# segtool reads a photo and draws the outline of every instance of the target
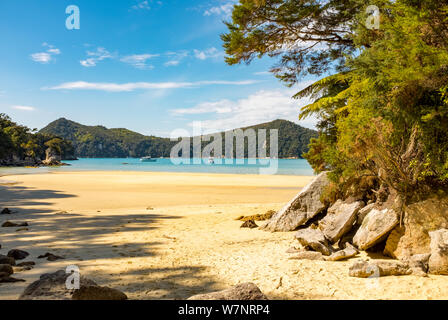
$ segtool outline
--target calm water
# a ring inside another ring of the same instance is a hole
[[[256,174],[260,173],[260,169],[266,169],[270,167],[264,163],[260,163],[260,160],[251,160],[258,162],[255,164],[248,163],[248,159],[244,159],[245,164],[238,164],[235,159],[232,164],[218,164],[219,159],[214,160],[216,163],[212,165],[208,164],[208,159],[204,160],[201,164],[182,164],[176,165],[172,163],[170,159],[157,159],[157,162],[142,162],[136,158],[127,158],[101,159],[97,158],[93,159],[88,159],[84,158],[77,161],[63,161],[71,165],[57,168],[0,168],[0,175],[11,174],[20,174],[46,172],[77,171],[132,171],[155,172],[187,172],[208,173],[239,174]],[[276,174],[283,175],[313,175],[313,171],[307,161],[302,159],[281,159],[272,161],[271,168],[275,166],[275,162],[278,161],[278,168]]]

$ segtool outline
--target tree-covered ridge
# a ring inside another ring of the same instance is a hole
[[[101,158],[116,157],[141,157],[149,155],[153,157],[169,157],[173,147],[178,141],[172,141],[168,138],[164,138],[152,136],[147,136],[125,129],[108,129],[102,126],[87,126],[62,118],[51,123],[40,131],[41,133],[54,134],[72,142],[75,149],[76,156],[81,157]],[[277,120],[263,124],[242,128],[244,130],[253,129],[257,132],[258,129],[267,129],[267,141],[269,142],[269,129],[279,129],[279,158],[285,158],[293,157],[296,158],[301,158],[303,153],[308,152],[308,145],[311,138],[317,137],[317,133],[313,130],[302,127],[292,122],[284,120]],[[214,140],[210,138],[210,142],[204,140],[202,144],[203,149],[209,143]],[[225,134],[221,133],[223,144],[223,155],[224,149]],[[245,154],[247,157],[247,138],[245,144]],[[191,143],[191,150],[194,145]],[[192,149],[190,154],[193,155]]]
[[[54,134],[42,133],[38,133],[36,129],[33,130],[25,126],[19,125],[11,120],[6,114],[0,114],[0,165],[40,165],[41,161],[46,159],[46,149],[51,148],[64,159],[72,159],[74,150],[71,143]]]
[[[228,23],[229,31],[223,38],[229,64],[249,62],[254,58],[268,55],[280,58],[272,70],[288,86],[300,80],[303,75],[308,73],[323,75],[328,72],[333,73],[298,93],[296,97],[311,96],[315,101],[301,110],[302,118],[314,114],[319,118],[319,138],[312,141],[311,148],[306,157],[317,172],[330,169],[336,185],[334,192],[340,197],[356,194],[368,184],[379,195],[393,189],[407,199],[448,187],[448,1],[444,0],[382,0],[370,1],[352,0],[348,1],[334,0],[319,1],[311,0],[240,0],[233,10],[232,21]],[[376,5],[380,11],[379,29],[370,27],[366,22],[372,14],[366,8],[371,5]]]

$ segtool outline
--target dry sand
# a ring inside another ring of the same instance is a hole
[[[16,228],[0,228],[1,254],[13,248],[26,250],[32,254],[27,258],[38,263],[33,270],[16,273],[16,277],[26,279],[26,283],[0,284],[0,299],[16,299],[26,286],[44,273],[58,270],[72,264],[78,265],[83,275],[90,277],[99,283],[122,290],[132,299],[183,299],[195,294],[223,289],[242,282],[255,282],[270,299],[448,299],[448,277],[439,276],[419,277],[414,276],[386,277],[376,281],[348,277],[348,269],[352,262],[334,262],[290,260],[287,250],[295,244],[292,233],[270,233],[258,230],[240,229],[241,222],[233,220],[238,216],[264,213],[270,209],[279,209],[295,195],[313,177],[240,175],[110,172],[73,172],[65,173],[38,174],[2,177],[0,184],[0,207],[9,207],[19,212],[10,216],[0,216],[0,221],[27,221],[30,225],[29,230],[16,232]],[[65,260],[51,262],[35,258],[46,252],[64,256]]]

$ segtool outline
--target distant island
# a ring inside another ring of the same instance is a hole
[[[114,158],[141,157],[149,155],[153,157],[170,157],[171,148],[178,142],[172,141],[168,138],[164,138],[152,136],[147,136],[122,128],[109,129],[103,126],[87,126],[63,118],[52,122],[38,132],[41,134],[56,136],[71,143],[74,149],[74,153],[77,157],[90,158]],[[252,129],[256,131],[260,129],[266,129],[269,134],[269,129],[279,129],[278,146],[279,147],[278,154],[279,158],[302,158],[304,153],[308,152],[308,147],[311,138],[317,138],[317,132],[313,130],[302,127],[290,121],[284,120],[277,120],[253,126],[242,128],[243,130]],[[246,142],[245,153],[247,157],[247,140]],[[221,134],[224,140],[224,131]],[[203,142],[204,147],[208,142]]]

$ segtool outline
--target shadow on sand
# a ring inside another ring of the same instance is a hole
[[[0,215],[0,224],[7,220],[14,221],[25,221],[29,223],[28,230],[18,232],[16,228],[0,228],[1,242],[2,246],[0,253],[5,255],[8,250],[18,248],[28,251],[31,255],[27,258],[37,263],[35,271],[40,271],[39,267],[48,272],[55,272],[70,261],[81,266],[90,267],[100,264],[106,266],[125,259],[131,261],[138,259],[139,263],[134,263],[128,268],[121,267],[106,273],[89,271],[88,276],[102,285],[114,287],[123,291],[132,297],[143,299],[185,299],[192,295],[215,290],[215,280],[202,275],[205,268],[201,266],[167,266],[163,268],[151,268],[151,258],[156,257],[169,246],[170,237],[154,239],[150,231],[157,229],[158,222],[165,220],[175,220],[182,217],[151,213],[131,214],[103,214],[96,216],[89,216],[72,212],[56,212],[45,208],[52,204],[51,200],[55,199],[75,197],[75,195],[66,194],[56,190],[40,190],[14,185],[0,185],[0,209],[7,206],[17,212],[11,215]],[[28,281],[22,284],[0,284],[0,297],[10,290],[20,293],[23,288],[39,277],[37,273],[27,277],[26,272],[18,275]],[[54,263],[38,259],[37,256],[49,252],[65,257],[65,259]],[[134,241],[132,235],[136,232],[148,232],[145,241]],[[147,264],[143,267],[139,267],[142,260]]]

